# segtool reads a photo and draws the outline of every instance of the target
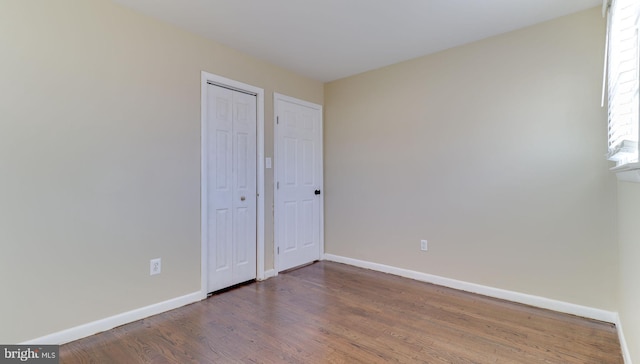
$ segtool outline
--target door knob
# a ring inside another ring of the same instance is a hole
[[[240,199],[241,201],[245,201],[246,197],[245,199],[245,196],[241,196]]]
[[[319,190],[315,190],[314,193],[316,195],[320,195],[321,191]]]

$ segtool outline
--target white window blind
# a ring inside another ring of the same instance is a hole
[[[608,123],[608,159],[616,162],[618,166],[638,162],[639,117],[640,101],[639,97],[640,71],[640,50],[638,32],[638,28],[640,16],[640,0],[613,0],[610,4],[608,17],[608,42],[607,59]]]

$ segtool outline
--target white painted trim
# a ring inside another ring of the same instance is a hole
[[[640,162],[634,163],[628,163],[621,166],[612,167],[610,170],[616,173],[616,176],[619,181],[623,181],[630,182],[640,183]]]
[[[126,312],[109,317],[84,324],[54,333],[37,338],[21,343],[25,345],[60,345],[86,337],[115,328],[119,326],[178,308],[205,299],[206,295],[204,295],[199,291],[193,293]]]
[[[319,157],[320,161],[319,176],[319,187],[321,191],[319,205],[320,226],[319,227],[320,232],[319,243],[319,257],[323,260],[324,252],[324,197],[325,193],[323,181],[324,164],[323,157],[323,107],[324,106],[274,92],[274,160],[278,154],[278,128],[276,125],[276,119],[278,116],[278,109],[277,105],[279,100],[297,104],[310,108],[318,110],[320,114],[319,122],[320,134]],[[278,198],[278,190],[276,187],[279,162],[275,159],[274,167],[274,183],[274,245],[273,247],[275,276],[279,270],[279,255],[277,254],[278,238],[279,237],[277,204]]]
[[[262,280],[265,280],[276,276],[277,274],[276,270],[274,269],[270,269],[265,271],[264,276]]]
[[[325,254],[323,259],[327,260],[396,275],[451,288],[515,302],[546,309],[611,323],[616,323],[616,319],[617,313],[575,304],[532,295],[457,280],[410,270],[356,259],[329,254]]]
[[[324,163],[323,154],[324,156],[323,147],[324,143],[323,136],[323,120],[324,116],[323,112],[323,108],[321,105],[317,105],[320,110],[320,137],[319,135],[320,143],[320,174],[319,178],[321,187],[320,204],[320,213],[319,211],[320,219],[320,239],[319,237],[320,252],[319,256],[321,260],[325,253],[324,232],[324,198],[325,194],[324,183],[323,184],[324,178]]]
[[[207,109],[207,85],[208,81],[224,86],[230,87],[256,94],[257,102],[257,126],[256,130],[257,154],[257,203],[256,207],[257,219],[257,247],[256,278],[261,281],[265,276],[264,268],[265,252],[264,222],[265,218],[264,183],[264,90],[260,88],[203,71],[201,75],[201,290],[206,298],[207,290],[208,268],[207,223],[208,219],[207,214],[206,198],[208,194],[206,181],[207,171],[206,149],[207,145],[206,113]]]
[[[628,170],[620,171],[616,172],[616,176],[619,181],[632,182],[636,183],[640,183],[640,170],[638,169],[631,169],[633,170]]]
[[[616,314],[615,320],[615,324],[617,331],[621,347],[622,354],[624,361],[625,364],[632,364],[631,356],[629,350],[623,331],[621,320],[619,314]]]
[[[265,279],[265,188],[265,170],[264,165],[265,155],[264,100],[264,89],[259,89],[260,91],[257,95],[257,181],[257,208],[256,206],[257,217],[257,280]]]

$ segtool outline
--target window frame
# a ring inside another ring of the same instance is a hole
[[[607,159],[616,162],[616,166],[611,169],[617,173],[619,178],[627,179],[632,176],[640,182],[640,173],[621,173],[640,169],[640,151],[638,147],[640,138],[640,56],[640,4],[633,0],[605,0],[604,8],[607,18],[607,37],[605,53],[605,83],[607,95],[608,135],[608,148]]]

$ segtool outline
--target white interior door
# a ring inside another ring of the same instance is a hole
[[[207,168],[208,194],[207,198],[208,282],[207,286],[209,292],[221,289],[256,278],[256,96],[210,84],[207,87]]]
[[[275,217],[277,228],[276,246],[277,262],[277,270],[281,271],[321,259],[321,251],[322,159],[321,153],[322,119],[322,110],[321,106],[276,94],[275,105],[277,122],[276,127],[276,196]]]

